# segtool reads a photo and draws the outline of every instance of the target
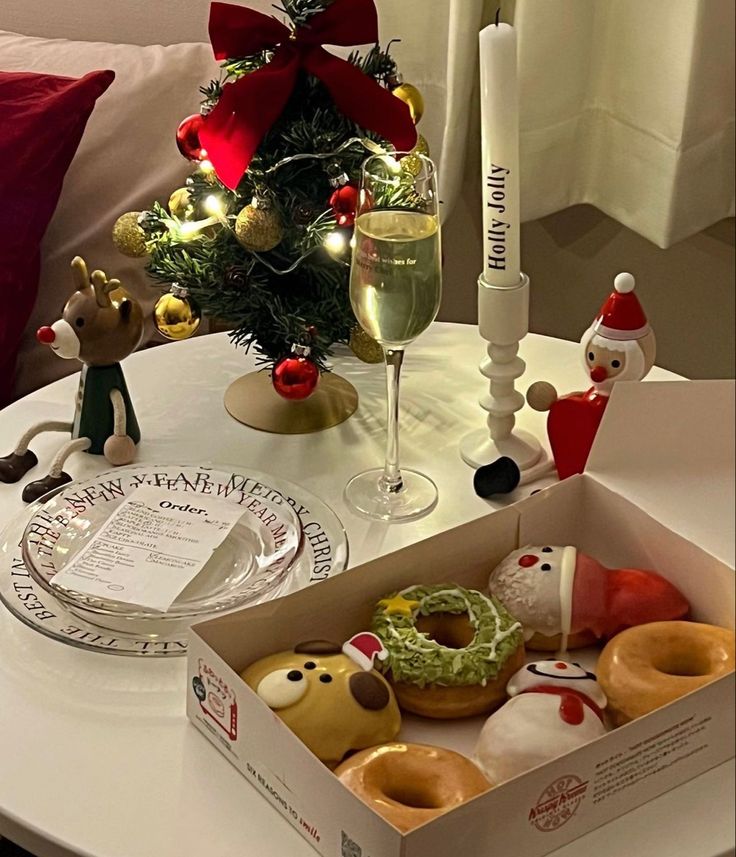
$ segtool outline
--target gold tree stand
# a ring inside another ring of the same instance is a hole
[[[285,400],[273,388],[269,371],[249,373],[233,382],[226,391],[224,399],[225,408],[231,416],[240,422],[258,430],[282,434],[298,434],[316,432],[339,424],[348,419],[357,409],[358,394],[354,386],[345,379],[333,373],[324,373],[312,395],[303,400]]]

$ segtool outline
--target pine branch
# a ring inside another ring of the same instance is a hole
[[[207,217],[205,201],[210,194],[219,198],[232,225],[236,216],[256,195],[269,197],[284,228],[283,239],[272,251],[254,254],[241,247],[232,230],[217,224],[190,240],[181,239],[175,219],[161,205],[153,205],[144,225],[151,251],[148,269],[154,281],[167,287],[173,281],[187,287],[204,312],[233,323],[232,342],[247,349],[256,348],[258,361],[270,363],[289,353],[292,344],[307,339],[314,359],[323,370],[334,343],[347,341],[356,322],[350,305],[348,285],[349,267],[330,258],[321,245],[337,223],[328,201],[335,188],[329,182],[335,171],[346,173],[350,181],[357,181],[367,151],[360,142],[348,146],[335,157],[299,159],[267,172],[282,160],[306,153],[331,153],[353,138],[384,142],[376,134],[360,127],[338,110],[322,82],[301,71],[282,114],[263,138],[248,170],[234,193],[198,170],[187,180],[194,219]],[[223,78],[201,88],[204,109],[213,108],[228,83],[259,68],[271,59],[271,52],[265,51],[252,56],[231,58],[223,64]],[[376,45],[364,55],[354,52],[348,60],[381,84],[397,72],[391,55]],[[329,5],[328,0],[283,0],[281,11],[296,26],[309,26],[309,19]],[[296,263],[294,272],[278,275],[271,268],[283,271]]]
[[[329,6],[332,0],[283,0],[283,7],[274,7],[286,13],[295,26],[305,26],[313,15],[317,14]]]

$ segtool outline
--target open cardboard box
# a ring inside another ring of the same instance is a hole
[[[733,509],[734,387],[731,382],[618,384],[592,453],[588,470],[511,506],[378,559],[291,596],[195,625],[189,649],[188,717],[243,774],[325,857],[446,857],[451,850],[466,857],[545,854],[728,759],[734,754],[734,678],[733,673],[581,748],[499,786],[403,836],[342,785],[241,680],[237,674],[254,660],[314,637],[343,640],[368,627],[377,598],[411,584],[452,581],[470,588],[485,589],[490,571],[511,550],[528,543],[574,544],[611,567],[629,566],[656,569],[677,585],[690,601],[694,620],[734,627]],[[405,717],[400,739],[420,741],[471,753],[484,718],[444,722]]]

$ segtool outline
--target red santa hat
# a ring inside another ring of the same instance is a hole
[[[643,310],[634,292],[635,278],[629,273],[621,273],[614,279],[614,290],[604,303],[592,327],[592,332],[608,339],[622,341],[628,341],[640,339],[647,335],[651,329]]]
[[[344,644],[342,648],[343,653],[353,660],[364,670],[368,671],[373,668],[373,659],[385,660],[388,654],[380,639],[375,634],[368,632],[362,632],[355,635],[346,642]]]

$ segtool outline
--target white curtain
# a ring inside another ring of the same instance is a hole
[[[518,32],[520,81],[522,216],[527,221],[578,203],[590,203],[664,249],[734,213],[734,0],[518,0],[506,10]]]
[[[473,112],[477,111],[478,33],[483,24],[484,0],[376,0],[379,16],[382,44],[399,35],[401,42],[391,48],[404,78],[422,91],[426,104],[426,112],[417,129],[429,142],[432,157],[439,165],[439,189],[443,221],[449,216],[459,193],[465,167],[468,132]]]

